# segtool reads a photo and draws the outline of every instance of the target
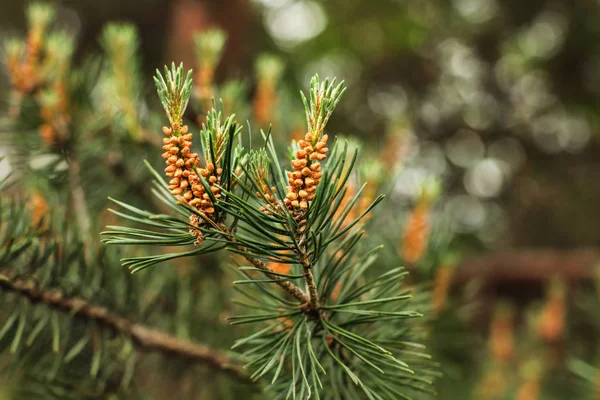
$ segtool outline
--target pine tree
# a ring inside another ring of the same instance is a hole
[[[282,157],[280,131],[249,129],[254,125],[265,127],[270,116],[282,65],[271,57],[261,57],[257,69],[261,83],[254,102],[254,115],[247,124],[239,124],[231,111],[243,110],[243,84],[216,85],[213,74],[226,39],[218,30],[197,35],[198,74],[172,64],[153,78],[166,119],[146,104],[141,93],[146,80],[140,78],[137,33],[131,25],[109,24],[101,36],[104,60],[92,56],[77,64],[73,61],[74,39],[53,27],[54,8],[36,3],[28,8],[29,29],[26,39],[12,39],[4,46],[12,90],[10,106],[2,122],[12,174],[3,181],[0,217],[0,349],[10,398],[165,398],[176,384],[179,398],[235,398],[251,392],[262,398],[387,399],[430,397],[437,367],[423,349],[420,317],[425,305],[403,282],[408,271],[377,262],[381,246],[368,247],[366,217],[384,198],[368,195],[372,203],[364,205],[365,186],[358,188],[355,169],[362,150],[325,132],[329,120],[345,92],[344,82],[313,77],[307,94],[301,95],[306,121],[305,133]],[[157,172],[161,154],[166,167],[162,173]],[[114,199],[107,214],[106,195]],[[158,120],[166,122],[160,134]]]

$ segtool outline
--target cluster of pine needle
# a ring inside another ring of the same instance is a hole
[[[345,188],[359,151],[350,152],[346,143],[334,143],[328,163],[321,167],[327,153],[325,127],[344,91],[343,83],[313,78],[307,100],[303,95],[308,131],[291,161],[295,172],[287,172],[288,185],[273,143],[274,132],[261,132],[260,150],[245,152],[243,137],[232,117],[224,118],[213,109],[200,133],[204,160],[190,155],[189,147],[169,147],[165,172],[171,179],[169,187],[156,171],[156,194],[173,210],[172,215],[155,214],[121,203],[129,212],[120,216],[155,229],[115,227],[105,233],[108,245],[196,245],[184,252],[155,256],[124,258],[123,263],[135,272],[168,259],[204,254],[220,250],[228,250],[241,256],[236,262],[241,279],[235,282],[242,299],[238,303],[249,310],[230,319],[232,325],[251,324],[257,326],[247,337],[238,340],[234,348],[244,348],[243,357],[252,380],[266,379],[271,384],[265,388],[275,398],[337,398],[341,397],[395,398],[408,395],[413,391],[431,391],[424,376],[435,376],[434,364],[408,344],[410,335],[406,320],[419,316],[419,312],[407,310],[411,297],[400,284],[405,273],[401,267],[371,277],[367,270],[375,263],[377,249],[365,250],[361,244],[363,234],[362,219],[383,197],[378,198],[354,219],[347,222],[347,217],[360,196],[360,191],[347,201]],[[191,71],[184,75],[183,67],[174,65],[163,74],[157,71],[156,80],[160,98],[172,127],[164,132],[190,139],[187,126],[182,120],[192,87]],[[198,189],[179,182],[173,184],[177,170],[181,177],[198,179]],[[200,194],[210,201],[209,208],[192,206],[191,201]],[[289,273],[276,272],[269,264],[290,264]],[[339,206],[345,199],[347,203],[339,213]],[[270,212],[264,212],[267,206],[273,206]],[[188,200],[182,193],[191,193]]]
[[[348,95],[344,82],[314,76],[294,102],[284,92],[285,64],[275,54],[257,56],[251,91],[245,80],[216,81],[228,35],[217,28],[195,34],[195,62],[191,70],[172,64],[157,72],[153,80],[141,74],[140,39],[134,25],[108,23],[99,39],[103,55],[73,59],[77,40],[59,27],[56,7],[35,2],[27,8],[28,32],[3,46],[10,89],[0,123],[4,160],[12,173],[0,182],[0,395],[13,399],[94,399],[201,398],[230,399],[242,398],[359,400],[428,399],[435,397],[435,382],[448,381],[473,398],[535,400],[556,392],[597,398],[600,373],[592,350],[566,323],[571,317],[597,332],[598,287],[591,287],[572,310],[568,283],[556,277],[549,283],[545,300],[521,324],[514,305],[495,302],[484,341],[467,328],[476,302],[453,295],[461,252],[437,205],[444,203],[441,181],[424,179],[408,205],[394,198],[395,176],[411,148],[407,135],[390,132],[380,156],[367,146],[332,132],[336,106]],[[573,342],[580,357],[566,359],[561,351]],[[580,379],[563,386],[565,366]],[[143,96],[154,84],[157,96]],[[473,360],[474,348],[481,349],[479,359]],[[393,194],[385,202],[379,191]]]
[[[292,109],[277,107],[284,64],[274,55],[263,55],[257,59],[255,92],[250,97],[242,81],[214,82],[227,34],[218,30],[196,33],[196,73],[172,64],[154,77],[159,100],[166,114],[162,131],[153,125],[159,113],[141,111],[154,103],[141,94],[153,82],[140,76],[139,38],[133,25],[109,23],[99,39],[105,56],[73,60],[76,41],[55,23],[55,6],[36,3],[29,6],[27,36],[9,40],[4,48],[12,91],[2,127],[11,175],[3,181],[0,208],[0,294],[4,307],[0,314],[0,364],[8,385],[1,385],[11,398],[146,398],[151,394],[163,399],[171,385],[181,385],[183,398],[238,398],[242,393],[273,398],[367,399],[430,398],[438,367],[424,351],[420,296],[415,300],[404,280],[408,272],[400,265],[382,267],[377,261],[381,246],[372,247],[364,240],[369,214],[381,201],[372,184],[366,192],[354,167],[365,152],[325,130],[346,89],[343,82],[315,77]],[[287,160],[283,156],[291,132],[303,131],[290,145]],[[297,127],[294,115],[304,112],[307,126]],[[126,201],[111,200],[118,207],[107,210],[106,194]],[[164,173],[157,172],[162,152]],[[149,268],[167,262],[171,268]]]

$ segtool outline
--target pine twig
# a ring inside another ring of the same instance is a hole
[[[320,306],[319,301],[319,296],[317,291],[317,287],[312,271],[311,265],[305,257],[302,263],[308,289],[309,295],[309,302],[311,310],[318,310]]]
[[[257,268],[261,270],[267,277],[271,279],[278,280],[277,284],[289,293],[303,304],[311,302],[309,296],[303,291],[293,283],[289,281],[280,281],[281,277],[273,274],[275,271],[269,267],[266,263],[254,257],[246,256],[245,258],[250,262]],[[244,251],[244,247],[239,245],[235,247],[240,251]]]
[[[460,265],[454,278],[455,284],[461,284],[475,278],[490,282],[513,280],[546,280],[549,276],[559,275],[570,280],[578,280],[592,278],[596,272],[595,268],[600,258],[600,250],[596,248],[580,248],[559,250],[547,248],[517,248],[499,251],[481,256],[474,256],[466,258]]]
[[[252,256],[245,256],[246,259],[257,268],[261,270],[268,278],[276,280],[278,285],[303,304],[309,303],[310,299],[308,295],[293,283],[290,281],[282,281],[280,276],[274,275],[275,271],[269,267],[266,263]],[[233,241],[234,248],[246,254],[249,251],[245,247],[235,242],[235,236],[230,236],[231,234],[228,228],[224,227],[223,228],[226,234],[225,238]]]
[[[140,350],[147,351],[159,351],[207,364],[222,372],[226,373],[244,383],[254,383],[243,370],[236,365],[236,361],[225,354],[202,344],[196,343],[175,337],[169,334],[118,315],[105,307],[92,304],[86,300],[78,297],[67,297],[60,290],[40,288],[34,279],[19,278],[6,270],[0,270],[0,288],[8,291],[17,293],[25,297],[32,303],[43,304],[51,308],[57,309],[75,317],[87,320],[93,320],[106,327],[130,337]]]
[[[78,161],[74,155],[69,155],[67,161],[69,166],[68,173],[69,184],[71,188],[71,192],[75,217],[80,231],[80,235],[84,238],[91,238],[91,222],[89,218],[85,192],[81,184],[80,166]],[[84,255],[87,262],[91,264],[92,259],[91,250],[93,248],[90,240],[87,240],[84,250]]]

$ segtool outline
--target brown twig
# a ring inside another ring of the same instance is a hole
[[[5,270],[0,270],[0,288],[8,291],[17,293],[25,297],[32,303],[43,304],[51,308],[57,309],[75,317],[87,320],[93,320],[106,327],[130,337],[140,350],[147,351],[157,351],[208,364],[218,370],[228,374],[244,383],[253,383],[236,361],[225,354],[202,344],[192,342],[178,338],[159,330],[144,325],[118,315],[105,307],[92,304],[83,298],[65,296],[61,291],[54,289],[45,289],[38,287],[35,280],[17,277]]]
[[[260,269],[269,279],[277,280],[277,284],[289,293],[295,298],[301,302],[301,306],[311,312],[316,312],[319,308],[319,298],[316,285],[310,264],[306,256],[302,256],[302,264],[308,289],[308,294],[306,293],[292,282],[287,280],[281,281],[279,276],[274,274],[274,270],[270,268],[267,264],[257,258],[246,255],[245,258],[257,268]],[[249,251],[244,246],[235,243],[235,238],[232,236],[226,236],[226,239],[233,241],[236,249],[246,254]],[[228,235],[232,235],[228,228],[223,228]]]
[[[318,310],[320,306],[319,301],[319,297],[315,280],[313,275],[311,266],[306,256],[304,256],[302,262],[303,269],[305,276],[307,287],[308,287],[310,307],[313,310]]]
[[[461,262],[452,281],[459,284],[476,278],[491,282],[511,280],[546,280],[553,276],[558,275],[570,280],[576,280],[590,278],[596,273],[594,269],[600,261],[600,251],[592,248],[570,249],[561,250],[545,248],[525,248],[521,249],[511,249],[488,254],[476,257],[470,257]]]
[[[88,241],[84,247],[84,255],[86,260],[90,265],[92,262],[92,256],[91,252],[92,248],[92,243],[85,238],[91,238],[91,226],[85,193],[81,184],[80,167],[78,160],[72,154],[66,159],[69,165],[68,172],[68,176],[75,216],[79,229],[79,233],[82,238]]]
[[[275,271],[264,262],[258,258],[248,255],[243,255],[246,259],[257,268],[263,272],[270,279],[276,280],[278,285],[303,304],[307,303],[311,300],[303,291],[290,281],[280,281],[281,277],[275,274]],[[238,242],[230,229],[224,225],[213,224],[213,227],[223,232],[224,239],[230,241],[237,250],[243,253],[249,253],[249,250]]]
[[[309,297],[309,301],[307,305],[310,312],[318,313],[320,307],[319,300],[319,295],[317,289],[317,287],[312,270],[312,266],[307,255],[306,246],[307,239],[305,230],[307,221],[304,217],[303,212],[297,216],[297,220],[299,221],[298,228],[296,232],[300,239],[298,241],[299,245],[296,250],[296,254],[298,255],[302,265]]]
[[[277,284],[289,293],[303,304],[310,302],[310,298],[307,294],[290,281],[280,281],[281,277],[277,275],[274,275],[275,271],[269,267],[266,263],[254,257],[250,256],[245,256],[245,258],[257,268],[261,270],[267,277],[274,280],[278,280]],[[249,251],[244,247],[240,245],[235,245],[236,249],[243,252]]]

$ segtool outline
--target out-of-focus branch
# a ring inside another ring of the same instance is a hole
[[[0,269],[0,289],[20,294],[33,303],[39,303],[81,319],[93,320],[106,327],[130,337],[136,344],[138,348],[144,351],[158,351],[208,364],[218,370],[226,373],[245,383],[253,383],[240,367],[238,362],[227,355],[205,345],[181,339],[118,315],[105,307],[92,304],[83,298],[65,296],[60,290],[39,288],[35,280],[15,276],[9,271]]]
[[[600,250],[592,248],[587,248],[567,250],[561,250],[542,248],[525,248],[502,251],[465,259],[458,268],[453,281],[458,284],[474,279],[479,279],[490,282],[512,280],[545,280],[557,275],[569,280],[576,280],[590,278],[595,274],[595,268],[600,260]]]
[[[84,249],[84,255],[86,260],[90,265],[92,262],[92,256],[91,225],[85,192],[82,186],[80,172],[81,170],[80,165],[76,157],[73,154],[68,157],[68,162],[69,166],[68,175],[75,218],[77,222],[81,236],[85,244]]]

